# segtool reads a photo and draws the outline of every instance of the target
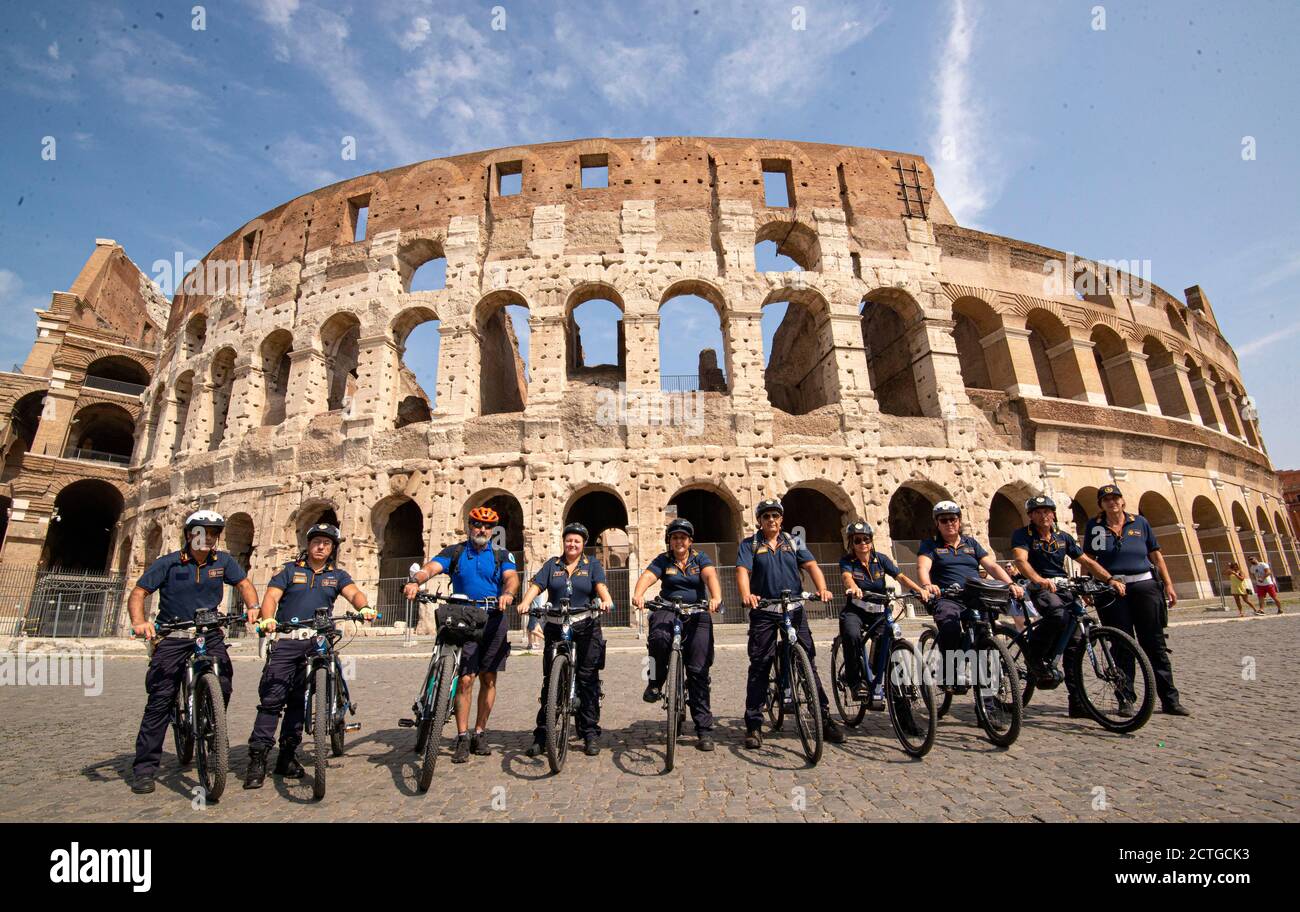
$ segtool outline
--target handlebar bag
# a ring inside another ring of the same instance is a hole
[[[1010,587],[1000,580],[986,580],[977,578],[965,582],[962,598],[966,606],[974,610],[995,613],[1004,613],[1008,611],[1011,598]]]
[[[461,645],[472,641],[478,643],[482,641],[488,618],[487,610],[477,605],[443,604],[435,610],[435,620],[442,636],[452,642]]]

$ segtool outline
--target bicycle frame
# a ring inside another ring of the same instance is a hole
[[[882,612],[867,612],[877,615],[863,634],[863,643],[859,658],[863,668],[863,679],[873,694],[878,684],[884,685],[884,677],[888,670],[889,654],[896,636],[901,638],[901,630],[892,618],[893,602],[892,597],[890,602],[884,605]],[[879,672],[872,668],[869,659],[869,648],[874,641],[877,646],[877,662],[880,666]]]

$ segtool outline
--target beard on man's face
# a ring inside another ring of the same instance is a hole
[[[482,548],[488,543],[490,536],[485,533],[481,533],[477,534],[471,534],[471,540],[477,547]]]

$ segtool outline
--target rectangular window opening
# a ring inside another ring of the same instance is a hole
[[[368,211],[370,204],[370,194],[349,200],[349,221],[352,231],[352,239],[354,243],[364,241],[367,235],[368,221]]]
[[[522,161],[512,161],[510,162],[500,162],[495,165],[496,173],[496,193],[500,197],[518,195],[522,189]]]
[[[765,205],[774,208],[793,208],[795,195],[790,160],[762,159]]]
[[[580,155],[581,185],[582,189],[599,188],[607,188],[609,179],[608,158],[607,154]]]

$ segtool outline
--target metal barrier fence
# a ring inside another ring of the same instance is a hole
[[[0,635],[23,635],[35,637],[95,637],[114,636],[124,632],[120,623],[127,582],[125,574],[7,567],[0,569]]]

